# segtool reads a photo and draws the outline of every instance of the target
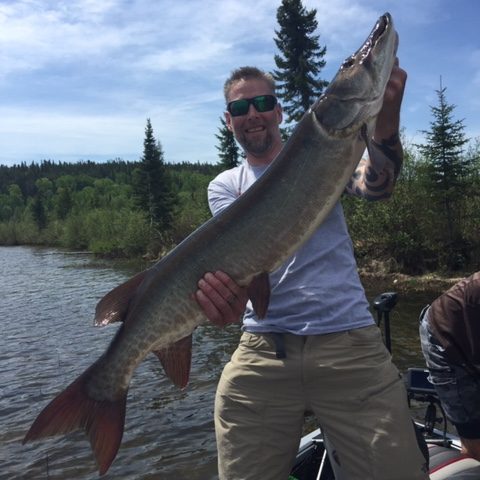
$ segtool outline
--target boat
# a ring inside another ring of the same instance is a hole
[[[413,367],[408,369],[405,379],[409,401],[425,405],[425,418],[423,422],[414,421],[420,446],[429,459],[429,468],[430,480],[480,480],[480,462],[468,456],[461,454],[461,443],[459,437],[447,432],[448,421],[438,397],[433,387],[427,380],[428,372],[426,368]],[[327,438],[322,433],[319,428],[302,437],[294,466],[288,480],[345,480],[340,467],[334,459],[333,449]],[[377,313],[378,325],[384,317],[384,333],[386,346],[391,352],[389,312],[396,306],[398,292],[387,292],[378,296],[371,305]]]

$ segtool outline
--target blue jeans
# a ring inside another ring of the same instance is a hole
[[[457,428],[459,435],[468,438],[479,438],[476,436],[472,437],[469,431],[469,424],[478,424],[480,420],[480,381],[467,372],[463,367],[451,361],[430,327],[428,316],[428,308],[425,308],[420,317],[420,325],[419,330],[422,349],[429,372],[428,380],[433,384],[448,418]]]

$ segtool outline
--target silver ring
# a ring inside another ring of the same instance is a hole
[[[227,298],[227,302],[229,305],[233,305],[237,300],[237,297],[234,293],[228,300]]]

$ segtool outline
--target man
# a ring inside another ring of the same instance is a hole
[[[448,417],[455,426],[462,442],[462,453],[467,454],[480,461],[480,271],[459,282],[438,298],[421,313],[420,334],[422,349],[429,371],[429,381],[433,384]]]
[[[359,277],[340,202],[309,241],[276,271],[271,274],[271,296],[266,318],[259,320],[247,300],[246,289],[237,285],[223,272],[208,273],[199,282],[196,297],[210,321],[219,326],[237,322],[243,313],[243,335],[238,348],[225,368],[218,387],[215,405],[215,423],[219,460],[220,480],[286,480],[297,452],[306,409],[312,411],[337,452],[344,478],[359,480],[390,479],[427,479],[425,461],[418,448],[408,409],[405,389],[372,317]],[[233,72],[223,89],[227,104],[226,123],[246,153],[246,163],[221,174],[209,185],[209,203],[214,215],[238,198],[268,167],[283,147],[279,127],[282,120],[282,107],[276,102],[273,77],[253,67],[243,67]],[[398,59],[392,71],[375,131],[375,160],[362,160],[346,191],[370,200],[385,199],[391,195],[402,161],[402,147],[398,136],[400,107],[406,82],[406,73],[398,67]]]

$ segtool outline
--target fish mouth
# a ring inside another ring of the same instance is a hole
[[[363,57],[367,57],[371,54],[375,47],[378,43],[383,35],[387,33],[385,32],[394,25],[390,14],[386,13],[379,18],[371,33],[364,44],[359,51]],[[398,46],[399,41],[397,32],[395,32],[395,41],[394,54],[396,54]]]
[[[391,15],[387,13],[378,19],[370,34],[358,50],[344,61],[337,74],[324,93],[312,108],[319,122],[331,135],[338,136],[350,135],[352,131],[357,129],[366,122],[375,117],[381,106],[384,93],[395,60],[398,43],[398,38]]]
[[[391,15],[388,13],[384,13],[377,21],[372,31],[360,49],[345,60],[340,69],[349,69],[357,63],[366,63],[364,62],[370,60],[375,53],[375,48],[383,39],[383,37],[387,35],[389,29],[393,29],[393,21]],[[395,31],[395,43],[393,51],[393,55],[396,55],[399,43],[398,33]]]
[[[377,44],[378,40],[387,29],[391,22],[391,17],[387,14],[381,16],[378,20],[371,33],[364,45],[361,49],[362,51],[366,46],[367,50],[367,55],[372,47]]]

